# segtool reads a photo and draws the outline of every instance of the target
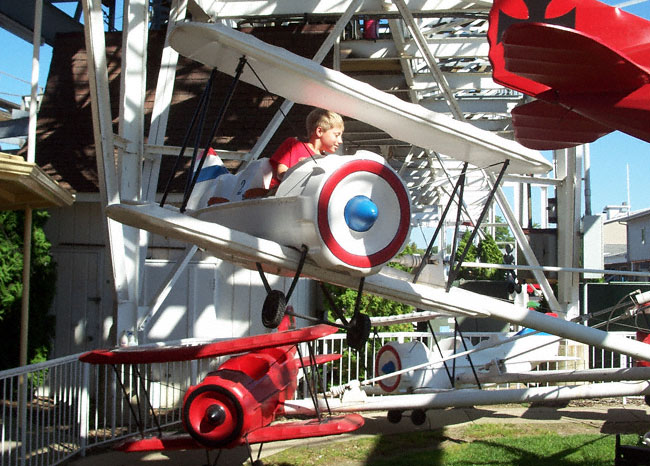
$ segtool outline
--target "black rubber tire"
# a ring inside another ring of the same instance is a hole
[[[411,420],[414,425],[419,426],[423,424],[426,420],[426,412],[421,409],[417,409],[412,411],[411,416]]]
[[[351,320],[347,329],[347,341],[349,346],[355,350],[360,351],[364,349],[369,337],[371,329],[371,322],[369,317],[365,314],[359,313]]]
[[[389,410],[387,414],[387,419],[390,423],[395,424],[399,423],[401,421],[402,417],[402,411],[396,410]]]
[[[266,328],[275,329],[280,325],[285,313],[287,305],[285,294],[279,290],[273,290],[268,293],[263,304],[262,313],[262,323]]]

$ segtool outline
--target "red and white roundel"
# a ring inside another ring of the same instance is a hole
[[[375,368],[376,376],[382,376],[402,369],[401,360],[397,351],[392,345],[384,345],[377,354]],[[387,392],[391,392],[398,388],[401,378],[400,374],[395,376],[379,380],[378,382],[381,388]]]
[[[347,162],[335,171],[325,182],[319,195],[317,208],[318,230],[325,245],[337,259],[349,266],[360,268],[371,268],[386,263],[399,252],[407,238],[410,224],[410,202],[406,188],[396,173],[388,166],[374,160],[361,159]],[[377,207],[378,213],[377,220],[367,231],[359,232],[350,228],[345,219],[345,208],[350,199],[360,195],[369,198]]]

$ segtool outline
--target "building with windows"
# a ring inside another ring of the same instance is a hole
[[[606,269],[637,271],[650,271],[650,208],[605,220],[603,230],[605,249],[605,265]],[[626,277],[624,281],[649,281],[641,277]],[[610,278],[618,279],[615,275]]]

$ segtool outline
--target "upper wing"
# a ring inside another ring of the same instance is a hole
[[[335,333],[338,328],[322,324],[314,326],[298,329],[259,335],[196,345],[149,347],[144,346],[120,348],[108,350],[96,350],[85,353],[79,359],[84,362],[95,364],[132,364],[166,362],[192,360],[246,352],[281,346],[290,345],[313,340]]]
[[[515,107],[511,112],[514,129],[515,139],[523,145],[532,149],[541,150],[553,150],[571,147],[591,142],[614,130],[613,129],[581,115],[562,106],[540,100],[537,100]]]
[[[561,26],[538,23],[518,23],[510,26],[502,35],[504,64],[505,70],[519,77],[535,82],[552,89],[554,94],[628,93],[644,84],[650,82],[650,76],[647,71],[620,52],[611,48],[597,39],[582,32]],[[521,79],[500,76],[500,82],[505,85],[515,87],[530,95],[553,99],[543,88],[531,88]]]
[[[549,162],[540,154],[495,134],[400,99],[341,73],[324,67],[310,60],[264,42],[252,36],[218,24],[196,23],[181,23],[175,27],[170,37],[170,43],[178,52],[185,56],[228,73],[234,73],[241,57],[245,56],[250,66],[244,67],[241,79],[255,86],[263,86],[271,92],[299,103],[326,108],[367,123],[385,131],[395,138],[425,148],[483,167],[509,160],[508,171],[519,173],[547,173],[551,168]]]

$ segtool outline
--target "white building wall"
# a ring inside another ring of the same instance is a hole
[[[109,258],[105,257],[103,223],[98,202],[77,202],[70,208],[51,210],[51,217],[46,226],[46,234],[52,245],[53,256],[58,265],[57,291],[51,312],[56,316],[55,357],[72,354],[98,348],[114,346],[118,338],[112,331],[115,304]],[[140,342],[151,341],[164,341],[191,337],[204,338],[238,337],[267,331],[261,323],[261,310],[266,293],[258,272],[240,268],[199,251],[183,273],[180,279],[139,338]],[[142,316],[146,313],[146,307],[172,268],[186,245],[153,235],[145,267]],[[312,281],[301,279],[294,292],[290,302],[298,312],[313,315],[316,306],[314,287]],[[271,287],[288,291],[291,279],[266,275]]]
[[[633,263],[643,261],[650,261],[650,215],[629,219],[627,226],[627,240],[629,260]]]

